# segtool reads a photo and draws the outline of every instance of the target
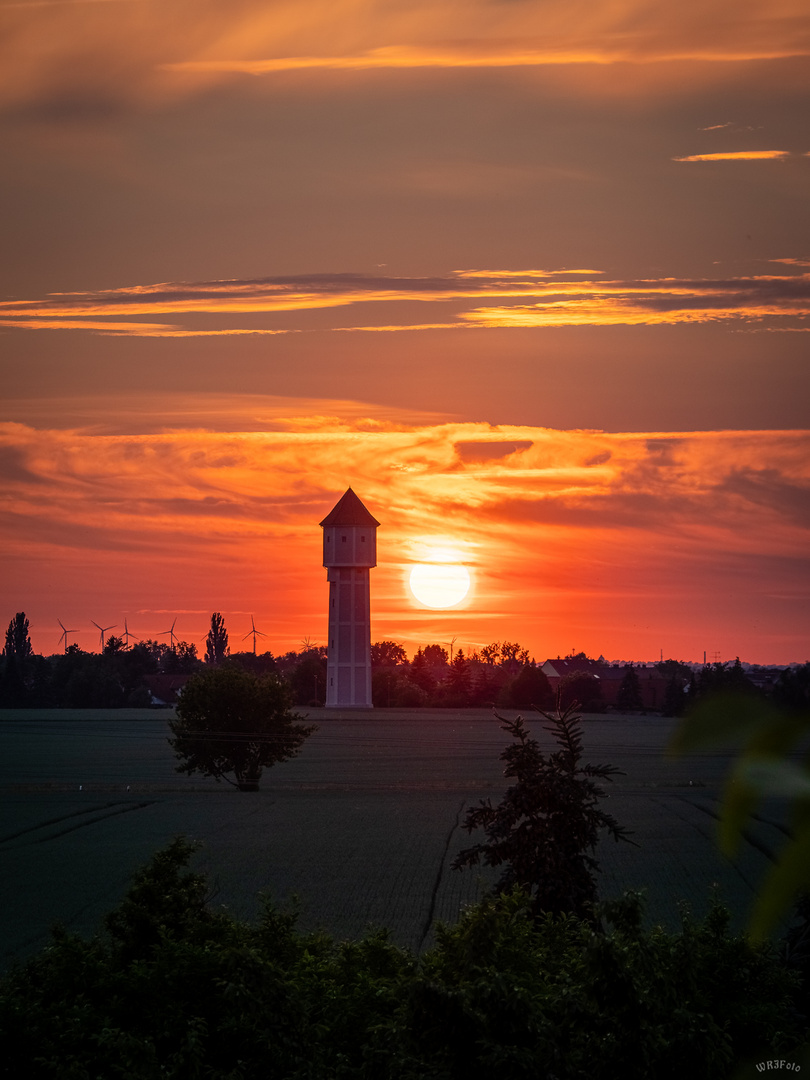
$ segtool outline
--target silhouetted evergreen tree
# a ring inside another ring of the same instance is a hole
[[[0,707],[13,708],[24,707],[29,704],[33,651],[29,634],[29,622],[24,612],[18,612],[8,625],[0,668]]]
[[[460,708],[467,706],[470,700],[471,683],[470,676],[470,665],[460,648],[453,658],[451,662],[445,684],[444,695],[444,704],[451,707]]]
[[[425,652],[419,647],[411,662],[409,676],[412,681],[430,700],[436,692],[437,681]]]
[[[211,619],[211,627],[207,635],[206,644],[205,663],[214,665],[222,662],[229,653],[228,635],[222,615],[218,612],[213,612]]]
[[[620,710],[628,712],[640,710],[643,706],[640,683],[637,672],[631,664],[627,670],[620,685],[617,698],[617,705]]]
[[[684,692],[684,681],[682,677],[676,674],[671,677],[666,686],[662,708],[663,715],[667,717],[674,717],[681,716],[685,709],[687,696]]]
[[[534,706],[541,709],[549,709],[553,707],[554,701],[554,695],[548,678],[534,660],[524,666],[517,676],[505,689],[505,703],[515,708],[528,708]]]
[[[7,657],[14,656],[19,661],[23,661],[33,654],[29,631],[29,621],[23,612],[18,612],[9,624],[6,633],[3,655]]]

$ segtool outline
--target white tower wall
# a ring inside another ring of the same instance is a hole
[[[327,654],[327,684],[326,707],[372,708],[370,648],[370,581],[369,568],[348,567],[328,567],[327,577],[329,582],[329,630]]]
[[[371,671],[370,568],[376,565],[376,530],[378,523],[350,488],[323,521],[323,558],[329,584],[326,707],[372,709]]]

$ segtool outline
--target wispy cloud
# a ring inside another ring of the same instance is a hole
[[[509,271],[462,270],[448,276],[412,278],[335,274],[147,285],[84,293],[56,293],[39,299],[0,302],[0,324],[11,328],[84,330],[115,335],[173,337],[289,333],[309,331],[376,332],[446,328],[661,324],[732,321],[754,324],[763,320],[804,320],[810,313],[810,274],[787,273],[720,279],[671,278],[608,280],[593,270]],[[360,306],[396,309],[398,320],[347,324],[341,321],[310,323],[307,313]],[[142,322],[138,319],[168,314],[185,317],[183,323]],[[427,306],[445,316],[426,320],[421,316]],[[286,325],[267,325],[266,319],[285,317]],[[786,266],[802,266],[801,260],[783,260]]]
[[[609,281],[591,270],[507,271],[464,270],[438,278],[387,278],[357,274],[318,274],[259,279],[141,285],[90,293],[55,293],[38,300],[8,300],[0,302],[0,326],[33,329],[83,329],[95,333],[141,337],[173,337],[301,333],[313,328],[306,313],[360,306],[396,308],[400,321],[318,324],[318,331],[388,333],[404,330],[446,328],[663,324],[732,321],[754,324],[763,320],[805,320],[810,313],[810,273],[767,274],[727,279],[686,279],[670,278]],[[139,316],[185,315],[184,324],[139,322]],[[269,325],[255,321],[293,313],[299,319],[295,325]],[[427,321],[418,317],[426,306],[443,311],[445,318]],[[775,258],[786,266],[804,266],[801,260]],[[469,305],[481,300],[496,301],[485,307]],[[503,301],[520,299],[516,306]],[[232,323],[222,327],[222,316]]]
[[[356,54],[287,56],[251,59],[205,59],[181,61],[161,65],[163,70],[180,74],[201,75],[242,74],[256,76],[299,71],[343,72],[377,70],[440,69],[534,68],[554,66],[690,60],[733,61],[776,58],[797,55],[797,45],[774,48],[751,42],[741,48],[726,50],[716,45],[693,44],[679,48],[663,41],[641,41],[634,35],[616,35],[612,40],[602,41],[572,38],[535,46],[527,43],[516,46],[509,42],[453,42],[438,46],[387,45]],[[799,55],[803,55],[806,47],[798,46]]]
[[[758,150],[754,151],[719,152],[676,157],[671,160],[679,162],[704,162],[727,161],[754,161],[783,159],[791,155],[789,151],[775,150]]]

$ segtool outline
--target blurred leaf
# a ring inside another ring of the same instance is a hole
[[[721,811],[718,831],[720,848],[727,857],[732,857],[738,850],[744,826],[756,807],[760,797],[759,793],[751,783],[742,766],[746,763],[744,759],[735,765],[727,781],[721,801]]]
[[[810,775],[794,762],[778,758],[767,758],[743,755],[736,763],[727,782],[722,799],[719,831],[720,847],[725,855],[732,857],[738,848],[744,826],[762,797],[774,796],[797,800],[792,808],[794,829],[805,820],[810,820]]]
[[[799,894],[810,889],[810,823],[806,825],[781,851],[778,859],[767,875],[756,901],[752,915],[749,930],[755,940],[763,940],[791,906]]]
[[[810,720],[807,716],[779,711],[768,702],[752,695],[719,695],[702,702],[685,718],[670,743],[668,753],[673,756],[691,752],[726,748],[739,751],[723,791],[718,835],[720,849],[730,858],[738,850],[743,831],[760,799],[766,796],[778,796],[791,801],[790,816],[793,837],[781,850],[756,899],[749,930],[757,938],[764,938],[787,912],[800,892],[810,889],[810,761],[806,753],[801,765],[796,758],[797,743],[810,732]],[[795,754],[791,761],[786,757],[792,750]]]
[[[807,728],[807,720],[781,712],[760,698],[749,695],[719,695],[700,703],[685,717],[669,744],[668,753],[673,756],[699,750],[741,747],[746,746],[764,753],[779,753],[792,746]]]
[[[793,798],[810,798],[810,775],[792,761],[769,758],[746,757],[739,763],[738,772],[741,780],[751,786],[762,796],[775,795]]]

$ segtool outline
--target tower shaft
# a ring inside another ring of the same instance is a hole
[[[368,568],[352,567],[329,567],[327,574],[329,585],[329,630],[327,654],[327,680],[326,707],[372,708],[370,649],[370,577]]]
[[[329,584],[329,605],[326,707],[367,709],[372,707],[370,601],[370,569],[376,565],[376,529],[379,525],[350,487],[326,518],[320,523],[323,530],[323,560]]]

